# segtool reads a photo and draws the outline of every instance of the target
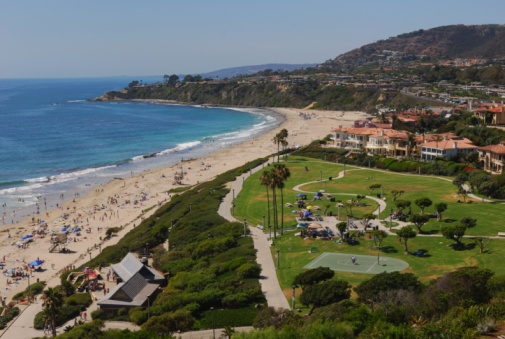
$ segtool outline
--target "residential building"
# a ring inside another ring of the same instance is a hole
[[[352,127],[346,128],[339,127],[338,129],[333,130],[334,134],[334,145],[339,148],[361,150],[365,150],[370,154],[378,154],[386,156],[408,156],[411,152],[408,139],[409,137],[409,133],[405,131],[399,131],[391,129],[373,128],[356,128]]]
[[[435,140],[433,141],[426,141],[421,145],[421,159],[426,160],[433,160],[437,157],[443,157],[448,159],[459,154],[463,154],[476,153],[478,148],[470,140],[466,138],[456,137],[450,138],[446,136],[442,138],[441,135],[438,135],[438,139],[436,135],[434,136]]]
[[[499,145],[490,145],[478,148],[479,160],[483,169],[492,173],[501,174],[505,160],[505,141],[501,141]]]
[[[493,104],[495,105],[490,105],[480,108],[474,110],[474,115],[481,121],[487,124],[496,125],[500,125],[505,124],[505,105],[499,105]]]

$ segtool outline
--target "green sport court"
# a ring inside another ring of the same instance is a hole
[[[389,257],[384,257],[380,256],[378,264],[377,256],[365,255],[358,255],[347,253],[336,253],[324,252],[304,267],[304,268],[309,269],[320,267],[329,267],[331,270],[338,271],[371,274],[378,274],[384,272],[390,272],[405,270],[410,265],[408,263],[402,260]],[[356,263],[354,266],[351,259],[354,255],[356,258]]]

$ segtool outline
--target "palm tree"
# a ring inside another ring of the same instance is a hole
[[[280,178],[277,175],[275,168],[271,168],[269,176],[270,180],[269,181],[270,187],[272,191],[272,203],[273,211],[274,233],[274,239],[276,239],[276,232],[278,227],[277,200],[276,194],[276,190],[282,182]]]
[[[271,172],[267,171],[265,171],[260,175],[261,185],[262,185],[266,187],[267,195],[267,206],[268,222],[269,227],[270,225],[270,213],[269,196],[269,192],[268,188],[270,187],[271,176]]]
[[[389,123],[389,119],[387,117],[385,113],[381,113],[379,116],[379,121],[381,124],[385,124]]]
[[[280,149],[280,145],[285,146],[288,144],[286,139],[288,136],[288,132],[286,129],[282,129],[279,133],[276,134],[273,140],[274,144],[277,144],[278,150],[278,164],[280,160],[280,153],[279,155]]]
[[[399,125],[397,124],[401,121],[400,120],[396,115],[397,114],[393,114],[391,117],[392,125],[392,129],[394,129]]]
[[[408,135],[408,141],[410,148],[410,153],[409,155],[411,156],[413,152],[413,150],[415,150],[416,143],[416,139],[414,133],[413,135],[412,133]]]
[[[289,178],[291,174],[289,168],[288,168],[283,164],[275,164],[274,167],[276,174],[280,179],[280,183],[278,187],[280,189],[281,195],[281,236],[283,233],[283,218],[284,214],[283,213],[284,209],[283,196],[284,181],[285,181]]]
[[[53,337],[56,337],[56,325],[55,321],[56,315],[57,310],[63,305],[63,296],[58,289],[54,288],[48,288],[44,293],[44,299],[43,306],[45,310],[48,314],[50,318],[51,324],[52,333]]]

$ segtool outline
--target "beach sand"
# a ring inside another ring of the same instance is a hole
[[[287,139],[290,145],[305,145],[316,139],[320,139],[330,134],[332,129],[342,126],[350,126],[354,120],[363,119],[368,115],[361,112],[326,111],[280,108],[269,109],[284,116],[285,120],[280,126],[256,138],[230,148],[223,149],[206,157],[183,162],[169,167],[147,170],[141,173],[134,173],[131,177],[115,179],[106,184],[93,188],[84,196],[65,202],[61,201],[58,208],[46,211],[42,208],[40,215],[48,225],[49,230],[61,230],[63,223],[59,220],[63,212],[68,214],[67,224],[77,224],[85,229],[91,228],[91,233],[83,232],[67,245],[71,253],[49,253],[50,235],[40,239],[36,236],[26,249],[11,245],[25,235],[31,234],[36,225],[30,217],[14,224],[5,226],[0,234],[0,259],[5,258],[5,265],[3,271],[16,268],[37,259],[44,260],[43,272],[33,272],[30,283],[34,283],[37,279],[47,282],[50,287],[59,284],[59,273],[69,265],[80,266],[90,259],[89,249],[93,258],[99,255],[98,244],[102,243],[102,249],[118,242],[123,235],[140,223],[143,218],[151,215],[156,207],[143,214],[143,210],[155,206],[160,206],[171,198],[166,191],[181,186],[173,184],[175,171],[182,168],[186,174],[183,180],[184,186],[189,186],[212,179],[219,174],[244,164],[257,158],[267,156],[277,151],[277,147],[271,139],[283,128],[287,129],[289,134]],[[15,284],[7,285],[7,279],[13,280],[4,274],[0,274],[0,296],[10,300],[13,295],[25,289],[28,285],[27,279],[21,279]],[[122,230],[108,241],[103,242],[107,228],[122,226]],[[134,200],[141,200],[144,193],[146,198],[138,204],[133,204]],[[110,203],[110,197],[117,199],[117,203]],[[95,211],[96,205],[106,207]],[[73,232],[68,236],[73,239]],[[132,203],[124,203],[128,200]]]

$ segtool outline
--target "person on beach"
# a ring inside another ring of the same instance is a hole
[[[352,256],[351,261],[352,259],[352,264],[355,265],[356,263],[356,257],[354,256]]]

